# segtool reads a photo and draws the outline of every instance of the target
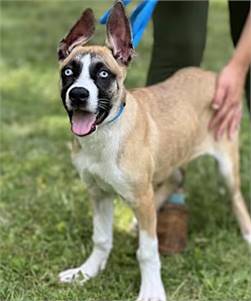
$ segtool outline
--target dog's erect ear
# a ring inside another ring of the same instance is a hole
[[[58,59],[61,60],[65,59],[67,57],[74,47],[81,45],[83,45],[87,43],[93,35],[95,30],[95,18],[93,12],[90,8],[89,8],[85,10],[80,18],[71,29],[67,36],[61,40],[61,41],[58,48]]]
[[[134,49],[132,43],[132,39],[130,25],[129,21],[126,15],[124,7],[121,1],[117,1],[111,10],[109,18],[107,22],[107,41],[108,47],[112,49],[113,55],[117,61],[125,65],[129,65],[128,64],[132,58],[134,53]]]

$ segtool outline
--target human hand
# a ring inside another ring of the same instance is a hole
[[[234,134],[238,127],[239,127],[242,115],[242,94],[245,81],[245,77],[246,73],[245,69],[241,65],[234,61],[230,61],[223,69],[218,76],[216,83],[216,87],[214,96],[212,104],[212,108],[216,111],[210,121],[209,125],[209,129],[213,130],[214,132],[215,139],[218,140],[227,132],[229,139],[232,139]]]

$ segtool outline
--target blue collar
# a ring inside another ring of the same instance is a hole
[[[121,116],[123,112],[125,107],[125,103],[121,103],[118,111],[116,114],[111,120],[107,121],[106,125],[107,124],[109,124],[115,121]]]

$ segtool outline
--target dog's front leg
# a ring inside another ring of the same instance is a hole
[[[137,257],[139,262],[141,274],[141,283],[140,292],[137,301],[165,301],[166,299],[165,291],[162,283],[160,271],[161,266],[159,257],[157,236],[156,233],[156,208],[155,204],[153,190],[149,188],[147,193],[145,193],[138,198],[137,205],[135,209],[135,213],[138,221],[139,229],[139,248],[137,252]]]
[[[94,242],[93,250],[91,254],[87,260],[79,267],[74,269],[70,269],[63,272],[59,274],[60,282],[72,282],[75,280],[81,283],[85,282],[96,275],[105,268],[112,246],[112,234],[113,212],[113,202],[111,198],[107,198],[100,200],[93,200],[93,244]]]

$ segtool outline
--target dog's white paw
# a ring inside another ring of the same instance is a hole
[[[142,283],[141,286],[139,295],[137,299],[137,301],[166,301],[166,296],[164,288],[161,282],[157,283],[154,281],[151,283]]]
[[[64,271],[59,274],[59,281],[62,283],[68,283],[77,282],[80,284],[82,284],[89,280],[91,277],[87,274],[85,272],[83,268],[81,267],[78,268],[70,269]]]
[[[69,283],[76,282],[82,284],[89,280],[89,279],[94,277],[101,271],[105,268],[108,256],[108,252],[103,252],[96,250],[94,250],[87,260],[86,260],[84,264],[77,268],[69,269],[60,273],[59,276],[59,281],[63,283]]]

